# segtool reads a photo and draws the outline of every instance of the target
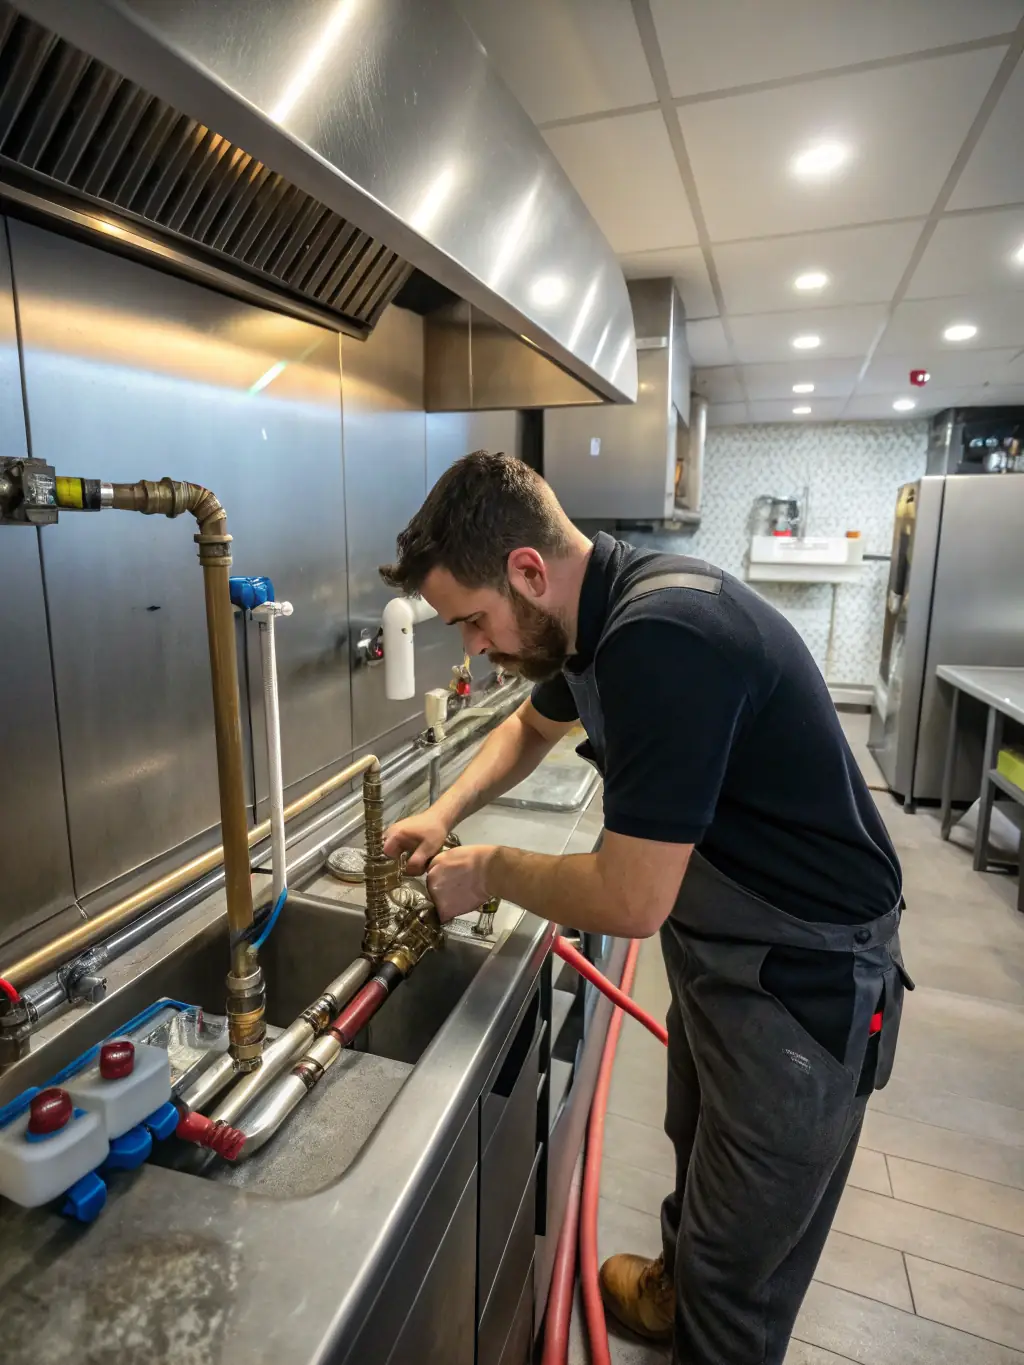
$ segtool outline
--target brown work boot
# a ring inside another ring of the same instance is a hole
[[[654,1260],[629,1253],[611,1256],[600,1269],[600,1286],[605,1304],[618,1321],[640,1336],[657,1341],[671,1341],[674,1318],[675,1296],[673,1282],[666,1273],[663,1255]]]

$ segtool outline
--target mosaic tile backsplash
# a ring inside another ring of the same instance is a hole
[[[924,475],[928,424],[919,422],[806,425],[773,424],[711,429],[707,437],[701,524],[693,533],[623,532],[625,539],[702,557],[745,579],[752,507],[758,495],[799,496],[805,487],[809,489],[807,535],[843,535],[848,530],[861,530],[866,552],[889,555],[898,487]],[[889,567],[887,561],[866,563],[859,582],[839,585],[830,683],[873,684],[880,656],[885,593]],[[795,624],[824,673],[832,592],[830,584],[760,584],[756,588]]]

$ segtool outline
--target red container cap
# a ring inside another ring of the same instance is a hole
[[[35,1136],[42,1136],[57,1132],[64,1128],[73,1116],[73,1105],[70,1095],[63,1089],[52,1087],[39,1092],[31,1101],[28,1132]]]
[[[126,1039],[121,1039],[106,1043],[101,1047],[99,1066],[101,1076],[107,1080],[115,1080],[124,1078],[132,1073],[134,1066],[135,1049],[133,1043]]]

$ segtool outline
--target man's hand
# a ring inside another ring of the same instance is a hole
[[[488,898],[486,880],[489,863],[495,851],[493,846],[460,846],[443,853],[434,860],[427,875],[427,889],[436,907],[442,923],[478,909]]]
[[[397,858],[403,852],[408,854],[407,869],[410,875],[419,875],[424,871],[428,863],[440,850],[449,831],[446,822],[431,809],[398,822],[387,831],[384,841],[384,853],[391,858]]]

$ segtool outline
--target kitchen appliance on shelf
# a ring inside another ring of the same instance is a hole
[[[899,489],[886,601],[879,673],[874,689],[869,745],[891,789],[911,808],[919,801],[937,801],[940,795],[951,697],[935,676],[938,665],[1024,666],[1024,479],[953,475],[926,477]],[[960,714],[961,740],[953,790],[954,801],[971,801],[978,795],[983,737],[983,717],[965,705]]]

